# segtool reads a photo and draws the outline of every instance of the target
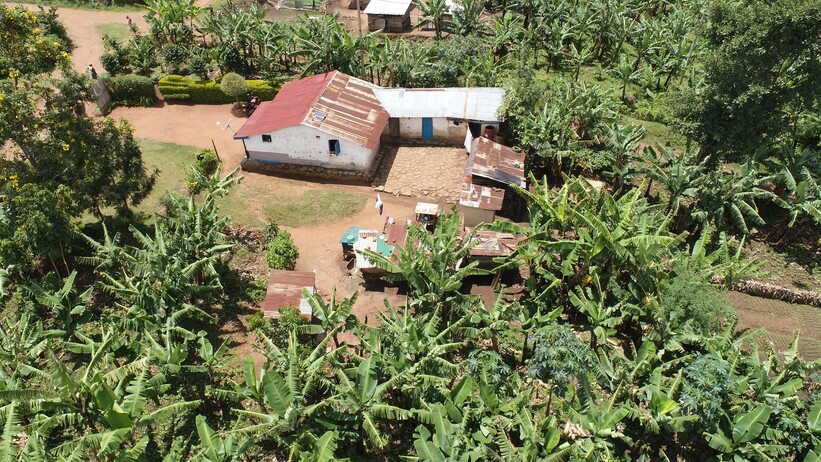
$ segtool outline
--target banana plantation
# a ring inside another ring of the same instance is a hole
[[[528,188],[513,187],[527,207],[523,221],[495,220],[465,233],[456,210],[442,215],[433,231],[411,224],[407,246],[393,259],[365,250],[366,257],[407,294],[404,304],[387,302],[374,320],[354,316],[358,295],[307,294],[313,322],[284,322],[255,332],[255,355],[238,356],[222,326],[258,300],[235,257],[263,250],[238,236],[222,204],[243,178],[236,172],[190,170],[191,194],[169,191],[159,211],[148,216],[137,208],[155,184],[157,173],[146,169],[129,123],[85,116],[83,104],[93,99],[89,79],[71,69],[71,44],[56,12],[0,5],[0,299],[0,461],[439,461],[821,461],[821,386],[818,361],[806,361],[799,351],[800,331],[784,351],[761,339],[759,330],[739,330],[736,312],[722,297],[723,289],[759,275],[761,264],[745,258],[744,247],[752,239],[773,245],[789,242],[816,253],[821,233],[821,111],[821,3],[815,0],[490,0],[458,0],[452,15],[436,0],[416,5],[433,36],[412,38],[346,30],[337,15],[301,16],[293,22],[269,20],[256,4],[201,8],[193,1],[147,0],[149,28],[122,42],[106,38],[105,71],[159,78],[170,72],[211,78],[230,71],[280,84],[296,76],[338,70],[386,87],[500,86],[506,90],[504,137],[527,153]],[[464,262],[484,229],[523,236],[516,251],[487,268]],[[522,280],[516,292],[502,285],[493,304],[463,289],[472,279],[514,273]]]

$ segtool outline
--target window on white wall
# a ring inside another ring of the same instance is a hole
[[[329,150],[331,154],[335,155],[339,155],[340,153],[340,145],[339,140],[333,139],[328,141]]]
[[[264,135],[261,135],[263,143],[264,142],[272,142],[272,136],[268,134],[263,134]]]

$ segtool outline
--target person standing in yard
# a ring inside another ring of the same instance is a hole
[[[381,216],[383,212],[383,201],[382,203],[381,197],[379,193],[377,193],[377,199],[375,204],[375,208],[379,209],[378,210],[379,215]]]
[[[91,63],[88,66],[88,70],[91,77],[91,78],[96,80],[97,78],[97,73],[95,69]]]
[[[130,27],[132,24],[132,19],[128,16],[126,16],[127,24]]]

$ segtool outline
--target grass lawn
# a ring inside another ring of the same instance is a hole
[[[264,206],[262,210],[268,219],[280,225],[291,227],[301,227],[314,225],[329,221],[337,220],[355,215],[361,212],[367,199],[364,194],[347,191],[335,190],[310,189],[297,196],[282,196]]]
[[[142,150],[144,163],[149,170],[158,169],[159,173],[154,189],[148,197],[138,206],[138,210],[150,214],[160,209],[160,200],[168,191],[185,192],[186,167],[194,162],[198,148],[170,143],[165,143],[140,139],[140,145]]]
[[[108,35],[119,42],[125,41],[131,37],[131,32],[128,26],[123,23],[104,23],[102,24],[97,24],[95,27],[100,36]]]
[[[686,144],[686,138],[678,133],[670,127],[661,123],[643,120],[624,115],[620,124],[631,124],[643,126],[646,130],[646,134],[642,141],[652,146],[657,142],[663,145],[669,142],[675,148],[680,150],[685,148]]]

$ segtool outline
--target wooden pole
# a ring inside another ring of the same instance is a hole
[[[215,143],[213,139],[211,139],[214,152],[217,158],[220,163],[222,162],[217,149]]]
[[[357,19],[358,33],[358,37],[361,42],[362,36],[362,32],[361,15],[360,4],[360,0],[356,0]]]

